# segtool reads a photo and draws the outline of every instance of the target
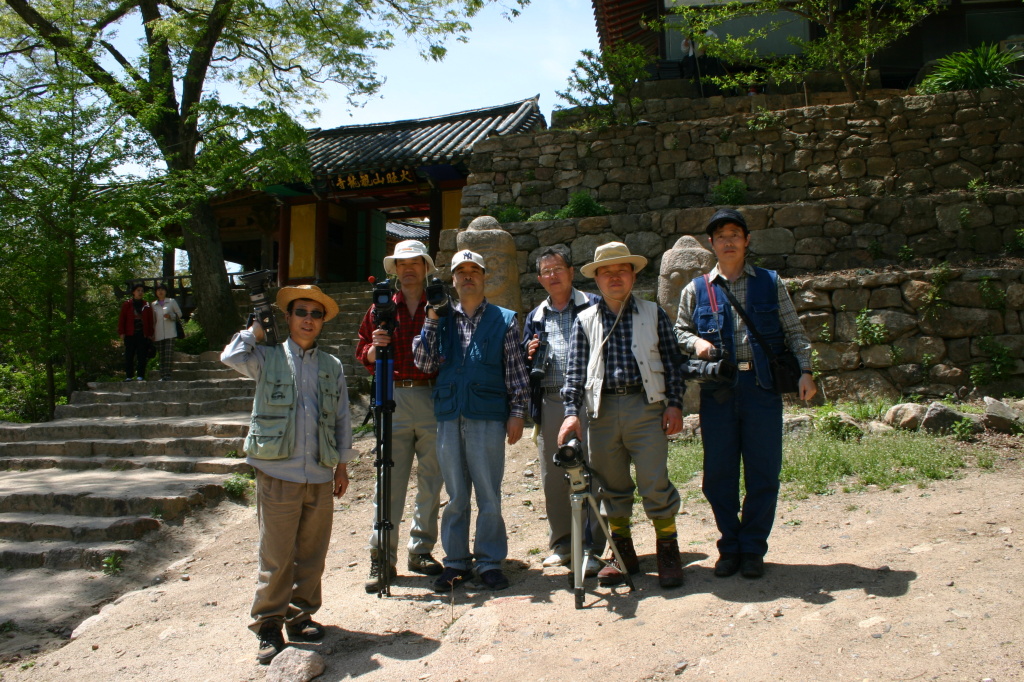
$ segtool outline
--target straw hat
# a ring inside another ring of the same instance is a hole
[[[339,313],[339,306],[331,297],[324,293],[316,285],[297,285],[282,287],[278,292],[276,298],[276,304],[282,311],[286,311],[288,306],[292,301],[300,299],[310,299],[323,305],[325,310],[325,322],[330,320]]]
[[[432,259],[428,253],[426,245],[417,240],[406,240],[396,244],[393,255],[384,257],[383,261],[385,272],[390,275],[396,274],[395,261],[399,259],[422,257],[427,265],[427,275],[433,274],[437,270]]]
[[[620,242],[610,242],[596,248],[593,262],[583,265],[580,269],[581,274],[588,278],[594,278],[596,270],[600,267],[622,263],[629,263],[633,265],[634,272],[638,272],[644,268],[648,262],[647,258],[639,255],[632,255],[626,245]]]

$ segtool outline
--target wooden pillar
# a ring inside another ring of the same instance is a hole
[[[328,269],[327,265],[328,231],[328,207],[326,202],[322,201],[317,201],[316,206],[315,229],[315,268],[314,277],[316,282],[324,281],[327,277]]]
[[[282,203],[278,209],[278,220],[279,248],[277,282],[279,287],[284,285],[287,281],[289,277],[290,231],[290,205],[286,203]]]
[[[443,228],[443,193],[439,187],[432,187],[430,193],[429,239],[428,250],[431,258],[435,258],[439,248],[440,233]]]

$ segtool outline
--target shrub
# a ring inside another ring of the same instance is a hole
[[[996,44],[982,44],[981,46],[968,51],[953,53],[937,60],[936,69],[922,81],[917,90],[922,94],[931,94],[961,90],[974,90],[988,87],[995,88],[1008,88],[1017,87],[1022,80],[1010,70],[1011,66],[1021,58],[1021,53],[1014,51],[1000,52]]]
[[[495,206],[492,212],[492,216],[500,223],[522,222],[528,218],[528,212],[521,207],[510,204],[503,204]]]
[[[120,573],[123,569],[121,555],[116,554],[112,554],[105,557],[102,561],[102,572],[107,575],[115,575]]]
[[[860,311],[856,318],[856,342],[861,346],[879,345],[885,342],[886,332],[885,325],[880,323],[871,323],[870,318],[871,312],[865,308]]]
[[[972,382],[978,387],[1009,378],[1015,365],[1015,361],[1009,348],[995,341],[992,336],[984,336],[979,341],[979,348],[984,354],[989,356],[989,361],[985,363],[980,363],[973,365],[970,371]]]
[[[588,192],[582,190],[572,194],[567,204],[555,214],[556,219],[577,218],[605,215],[611,212],[605,207],[596,201]]]
[[[557,220],[557,214],[549,211],[541,211],[529,216],[528,221],[531,222]]]
[[[897,260],[901,263],[908,263],[914,258],[914,254],[912,249],[908,245],[904,245],[899,248],[897,255]]]
[[[720,181],[711,191],[712,202],[716,205],[740,205],[746,203],[747,186],[745,182],[739,178],[731,176]]]
[[[974,431],[973,423],[970,419],[966,417],[954,423],[951,428],[951,434],[956,441],[966,442],[973,439]]]
[[[749,130],[760,131],[779,126],[783,120],[783,116],[776,112],[769,111],[763,107],[759,107],[757,112],[746,123]]]
[[[985,306],[1005,313],[1007,307],[1005,290],[996,285],[990,277],[983,277],[979,283],[979,293]]]
[[[180,339],[175,342],[175,350],[183,353],[195,355],[209,350],[209,343],[206,337],[203,329],[195,318],[191,318],[183,325],[186,335],[186,339]]]
[[[245,500],[253,487],[254,481],[252,474],[234,473],[223,483],[223,487],[227,495],[232,498],[238,500]]]

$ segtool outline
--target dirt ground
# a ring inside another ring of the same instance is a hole
[[[362,585],[368,569],[367,536],[372,524],[373,467],[366,459],[353,466],[354,486],[338,505],[324,584],[324,606],[316,618],[329,627],[323,643],[298,645],[322,653],[328,665],[324,680],[664,680],[1024,680],[1024,557],[1019,536],[1024,528],[1022,460],[1013,453],[993,471],[969,470],[963,478],[928,485],[781,501],[764,579],[716,578],[712,575],[716,532],[707,504],[691,499],[677,521],[687,578],[683,588],[665,591],[657,586],[653,533],[648,523],[636,524],[642,571],[635,590],[598,588],[590,579],[584,609],[575,609],[564,568],[542,569],[547,534],[534,445],[527,440],[509,449],[504,488],[510,550],[506,570],[513,585],[497,594],[469,587],[451,597],[434,595],[425,576],[400,574],[389,599],[365,594]],[[74,585],[63,585],[59,574],[8,575],[0,604],[17,599],[31,625],[5,635],[2,680],[259,680],[267,670],[255,662],[256,638],[246,627],[255,578],[255,513],[251,507],[226,503],[160,533],[151,542],[152,569],[131,566],[122,576],[92,575]],[[59,638],[112,597],[139,584],[149,585],[111,602],[71,643]],[[405,523],[398,565],[404,568]],[[42,654],[27,648],[42,641]],[[44,626],[57,633],[45,641]]]

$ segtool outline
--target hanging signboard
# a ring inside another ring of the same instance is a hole
[[[384,189],[393,187],[414,186],[418,184],[415,172],[410,169],[398,169],[392,170],[362,171],[337,174],[332,183],[338,190]]]

